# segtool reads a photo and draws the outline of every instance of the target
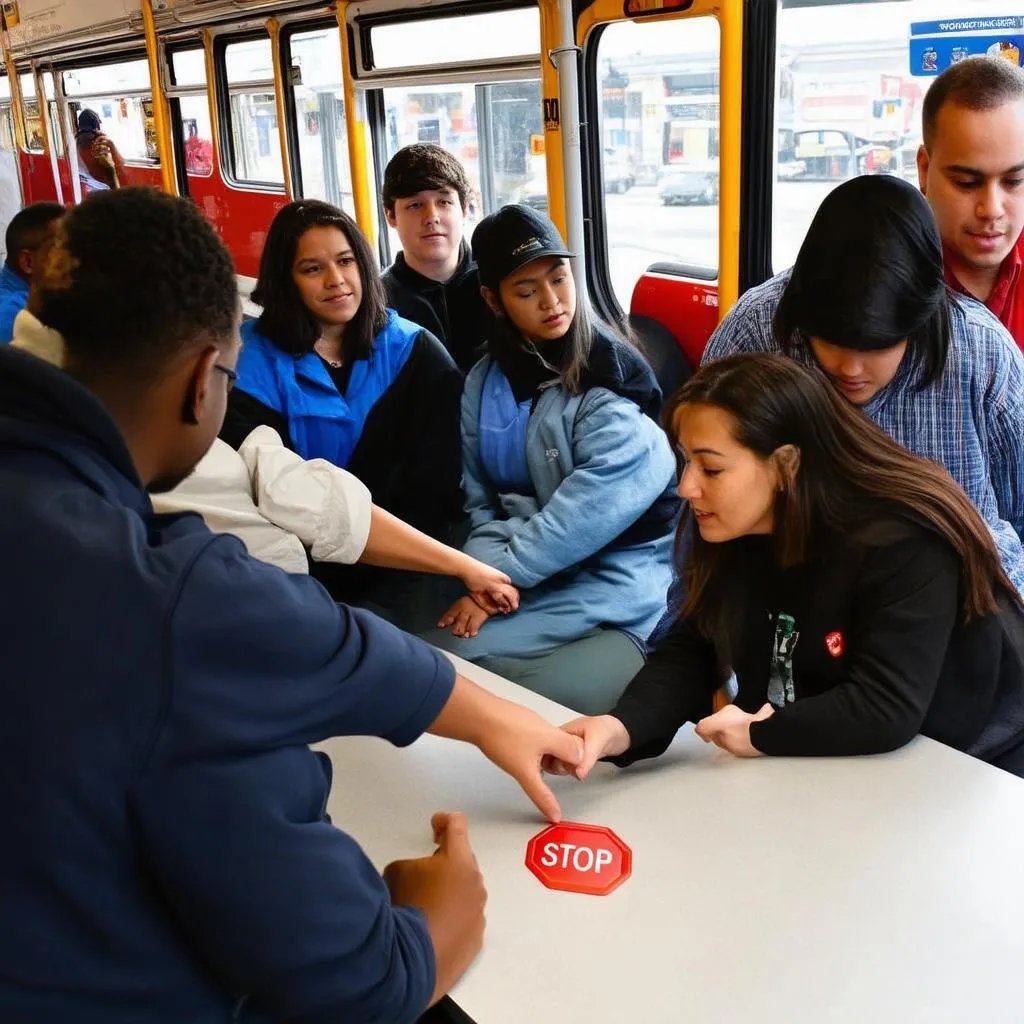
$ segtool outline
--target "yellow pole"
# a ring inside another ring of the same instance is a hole
[[[719,319],[723,319],[738,298],[739,278],[739,248],[741,205],[741,159],[743,44],[743,5],[741,0],[724,0],[719,13],[721,34],[720,119],[719,281],[718,285]]]
[[[370,182],[369,161],[366,144],[367,130],[363,97],[357,94],[352,72],[351,55],[346,18],[348,3],[344,0],[337,3],[337,13],[342,59],[342,77],[350,168],[357,223],[372,245],[376,243],[373,210],[374,197]]]
[[[564,239],[567,233],[566,214],[566,184],[564,178],[564,167],[558,71],[549,56],[550,51],[561,45],[560,21],[557,0],[540,0],[539,9],[540,20],[542,113],[544,117],[543,131],[548,197],[548,214]],[[571,59],[571,54],[562,54],[560,59]],[[581,188],[580,182],[575,182],[572,187]]]
[[[211,29],[205,28],[202,33],[207,94],[215,163],[218,168],[223,166],[221,155],[221,140],[217,106],[215,85],[216,79],[216,68],[213,47],[214,36]]]
[[[155,129],[163,190],[173,195],[178,195],[177,180],[174,169],[174,161],[170,127],[170,114],[160,72],[160,55],[151,0],[142,0],[142,10],[147,56],[149,68]]]
[[[3,46],[4,56],[11,92],[11,104],[14,117],[14,122],[16,145],[19,151],[27,150],[24,104],[20,81],[14,61],[7,44],[6,32],[5,31]]]
[[[271,42],[278,129],[285,190],[290,200],[294,198],[293,182],[291,171],[286,120],[285,88],[291,86],[286,86],[284,79],[280,48],[280,24],[276,18],[269,18],[265,25]]]

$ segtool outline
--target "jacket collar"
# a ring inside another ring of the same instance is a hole
[[[20,296],[27,300],[29,292],[29,283],[14,270],[9,263],[5,262],[0,270],[0,286],[4,290]]]
[[[406,260],[403,252],[398,253],[391,269],[397,278],[408,287],[421,291],[443,288],[460,283],[469,276],[477,273],[477,267],[468,244],[464,237],[460,244],[460,257],[456,269],[447,282],[439,282],[427,277],[410,267]]]
[[[0,447],[21,447],[47,451],[71,465],[97,489],[142,514],[152,510],[123,436],[101,400],[62,369],[65,350],[62,337],[25,310],[16,317],[14,339],[10,345],[0,346]]]

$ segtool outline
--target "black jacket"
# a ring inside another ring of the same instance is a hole
[[[382,278],[389,306],[405,318],[425,328],[441,340],[463,373],[467,373],[483,354],[492,316],[480,292],[477,268],[467,244],[463,240],[458,268],[448,282],[441,284],[420,274],[409,266],[401,252]]]
[[[753,714],[775,694],[773,717],[751,725],[750,741],[762,753],[780,755],[851,755],[888,751],[905,744],[919,732],[985,760],[997,762],[1024,742],[1024,615],[1018,602],[1007,594],[1000,612],[965,625],[962,620],[959,559],[946,543],[921,526],[893,518],[875,520],[850,536],[831,536],[803,565],[781,570],[768,537],[746,537],[728,543],[728,570],[737,602],[721,636],[711,641],[689,620],[676,621],[611,713],[625,724],[633,744],[619,764],[663,753],[680,725],[708,714],[723,663],[734,669],[739,687],[735,704]]]

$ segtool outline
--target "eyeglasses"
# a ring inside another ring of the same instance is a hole
[[[224,374],[227,379],[227,390],[230,392],[233,388],[238,376],[237,372],[230,368],[217,363],[213,364],[213,368]]]

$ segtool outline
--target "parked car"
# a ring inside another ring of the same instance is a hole
[[[700,204],[715,205],[719,199],[719,170],[716,162],[695,163],[670,165],[663,175],[659,193],[662,203],[667,206],[689,204]]]
[[[612,148],[606,148],[604,152],[603,168],[604,186],[604,191],[621,194],[632,188],[635,183],[635,176],[626,155]]]

